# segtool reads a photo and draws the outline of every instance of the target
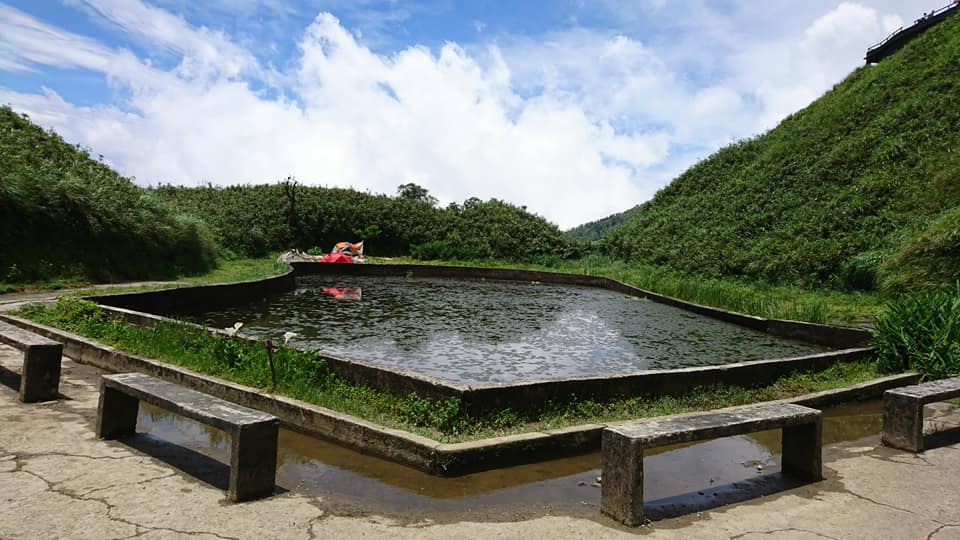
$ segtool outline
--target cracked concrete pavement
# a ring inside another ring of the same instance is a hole
[[[652,523],[637,529],[623,528],[589,507],[574,515],[557,513],[547,507],[538,515],[525,515],[512,522],[479,513],[471,517],[424,519],[341,505],[336,494],[320,496],[287,491],[262,500],[239,504],[226,503],[224,492],[119,441],[99,441],[94,434],[99,371],[64,359],[61,392],[69,399],[37,404],[21,404],[14,389],[0,384],[0,539],[74,538],[118,539],[225,538],[478,538],[581,537],[594,539],[620,537],[736,539],[807,538],[856,539],[960,539],[960,444],[954,442],[917,456],[878,446],[878,437],[824,448],[826,480],[753,500]],[[0,365],[19,370],[20,356],[16,350],[0,346]]]

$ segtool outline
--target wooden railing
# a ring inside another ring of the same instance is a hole
[[[954,0],[952,3],[937,10],[926,13],[912,25],[898,28],[881,41],[867,49],[865,57],[867,64],[876,63],[898,50],[915,37],[924,31],[960,9],[960,0]]]

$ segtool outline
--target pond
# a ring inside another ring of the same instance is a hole
[[[241,320],[244,335],[281,341],[285,331],[297,333],[290,345],[318,349],[327,354],[351,358],[468,385],[631,373],[643,370],[712,365],[745,361],[802,356],[828,351],[825,347],[778,337],[647,300],[599,288],[508,281],[405,277],[329,276],[298,277],[296,290],[214,312],[194,314],[184,318],[213,327],[228,327]]]

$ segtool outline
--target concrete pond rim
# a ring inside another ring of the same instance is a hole
[[[748,387],[761,386],[793,371],[819,371],[842,361],[854,361],[870,355],[869,332],[859,329],[762,318],[693,304],[640,289],[609,278],[533,271],[421,265],[326,265],[315,263],[293,263],[288,273],[256,281],[95,296],[88,298],[131,322],[149,325],[168,318],[153,313],[187,312],[190,305],[225,306],[292,289],[297,276],[321,273],[359,275],[391,275],[496,279],[543,282],[598,287],[645,298],[776,335],[814,342],[843,349],[804,357],[754,361],[714,366],[645,371],[619,376],[596,376],[473,386],[456,384],[354,360],[321,355],[337,373],[350,381],[393,392],[417,392],[419,396],[435,398],[460,397],[468,412],[511,407],[523,409],[573,394],[600,400],[625,395],[658,396],[716,382]],[[146,373],[275,415],[289,428],[440,476],[453,476],[597,450],[604,424],[591,424],[457,443],[445,443],[404,431],[391,428],[297,400],[272,394],[159,361],[128,354],[75,335],[10,315],[0,315],[1,319],[64,343],[64,353],[77,361],[113,372],[133,371]],[[918,381],[917,374],[904,374],[782,401],[817,407],[880,396],[884,390]]]

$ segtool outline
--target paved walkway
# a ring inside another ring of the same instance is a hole
[[[0,539],[66,539],[271,538],[611,538],[615,537],[753,539],[785,538],[960,539],[960,443],[944,446],[917,456],[877,446],[876,438],[849,444],[825,447],[825,481],[754,500],[655,523],[633,530],[620,527],[590,507],[574,515],[551,515],[549,508],[540,515],[476,515],[466,518],[438,515],[428,518],[392,515],[345,504],[335,495],[319,496],[288,491],[263,500],[240,504],[226,504],[224,492],[122,442],[97,440],[93,432],[98,394],[97,370],[65,360],[61,391],[70,399],[28,406],[19,402],[13,389],[0,384]],[[19,352],[0,346],[0,366],[19,368]]]
[[[91,285],[81,288],[62,289],[37,292],[21,293],[23,292],[0,294],[0,312],[7,311],[13,311],[30,303],[40,303],[51,302],[64,295],[83,290],[100,289],[116,289],[127,288],[134,289],[138,287],[172,285],[176,284],[176,282],[166,281],[145,281],[141,282],[127,282],[112,284],[97,284]]]

